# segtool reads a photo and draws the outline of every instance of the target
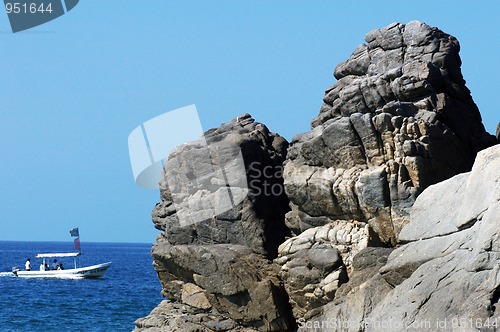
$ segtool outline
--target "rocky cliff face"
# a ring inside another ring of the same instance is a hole
[[[478,109],[471,97],[460,70],[459,43],[454,37],[416,21],[405,24],[392,24],[387,27],[369,32],[365,37],[366,43],[359,46],[347,61],[338,65],[335,70],[336,83],[326,90],[320,113],[312,122],[312,131],[296,136],[292,141],[285,169],[285,184],[288,195],[293,204],[293,211],[287,215],[287,225],[298,233],[310,227],[319,226],[337,219],[354,220],[369,223],[384,243],[394,245],[401,228],[408,222],[410,209],[418,195],[428,186],[470,169],[477,152],[494,143],[494,138],[485,132]]]
[[[153,221],[157,229],[164,231],[158,238],[152,250],[155,267],[163,287],[163,294],[174,302],[166,302],[147,318],[136,322],[139,329],[167,328],[171,331],[219,331],[234,330],[240,327],[264,331],[280,331],[292,329],[295,324],[286,292],[282,282],[278,277],[280,267],[271,260],[277,256],[278,246],[283,242],[288,231],[284,222],[285,213],[289,210],[289,201],[283,189],[282,166],[289,143],[278,135],[270,132],[263,124],[257,123],[246,113],[230,122],[206,133],[204,137],[207,143],[193,142],[185,145],[170,154],[164,169],[176,170],[166,175],[160,185],[161,201],[153,211]],[[228,201],[237,203],[230,209],[218,215],[214,214],[214,206]],[[232,189],[224,201],[225,185],[210,193],[210,184],[221,182],[230,184]],[[240,152],[244,166],[243,173],[231,172],[236,166],[233,162]],[[198,217],[197,222],[185,222],[186,214]],[[240,190],[248,192],[239,198]],[[243,176],[244,183],[234,177]],[[216,156],[207,161],[207,156]]]
[[[302,331],[324,331],[320,328],[307,328],[317,326],[323,322],[343,322],[342,327],[329,324],[329,331],[380,331],[382,326],[389,326],[391,331],[497,331],[500,318],[500,174],[500,145],[479,152],[471,172],[461,174],[430,187],[418,197],[412,210],[409,224],[404,227],[399,235],[399,241],[404,244],[390,253],[387,262],[371,272],[371,277],[366,278],[366,269],[362,267],[351,275],[354,280],[360,277],[364,279],[344,294],[322,308],[323,313],[302,322]],[[377,256],[385,261],[386,253],[382,252]]]
[[[312,131],[294,137],[285,163],[284,184],[293,209],[286,216],[287,226],[297,235],[280,247],[278,263],[282,265],[281,276],[284,281],[296,316],[302,317],[309,311],[333,300],[338,289],[352,272],[352,262],[355,255],[368,246],[395,245],[400,230],[409,220],[410,210],[419,194],[427,187],[462,172],[469,171],[478,151],[495,143],[496,139],[485,131],[477,108],[470,95],[460,70],[459,44],[456,39],[435,28],[416,21],[405,24],[395,24],[366,34],[366,44],[360,45],[346,62],[340,64],[335,68],[336,83],[326,91],[320,113],[312,122]],[[333,264],[325,271],[323,264],[304,260],[314,250],[326,250],[325,246],[331,251],[342,255],[342,263]]]
[[[291,145],[246,114],[205,133],[206,144],[194,142],[181,146],[169,155],[160,187],[161,202],[152,210],[155,227],[162,231],[152,249],[155,268],[168,301],[164,301],[147,317],[136,321],[137,331],[287,331],[302,328],[309,331],[326,322],[341,322],[336,331],[377,331],[377,322],[404,322],[406,328],[414,322],[460,317],[484,319],[498,316],[499,281],[498,272],[498,204],[500,188],[497,174],[500,151],[498,147],[476,153],[497,143],[497,139],[484,130],[479,112],[461,74],[458,40],[439,30],[416,21],[406,24],[395,24],[370,32],[347,61],[335,68],[336,83],[325,91],[324,103],[309,132],[295,136]],[[243,162],[241,176],[227,178],[238,166],[234,161],[240,152]],[[220,209],[229,200],[233,205],[228,209]],[[390,330],[404,330],[391,325]]]
[[[152,210],[153,222],[158,230],[164,231],[162,240],[174,245],[237,244],[247,246],[256,252],[270,258],[277,257],[277,248],[283,241],[287,231],[283,221],[283,216],[289,209],[289,201],[283,190],[282,167],[289,143],[279,135],[270,132],[265,125],[258,123],[248,114],[244,114],[231,121],[205,133],[202,141],[185,144],[172,152],[165,164],[165,168],[169,173],[165,173],[160,185],[161,202]],[[232,202],[231,206],[219,209],[217,205],[224,205],[227,201]],[[226,185],[233,189],[226,193]],[[240,165],[238,161],[239,157],[243,158]],[[194,216],[197,220],[191,221]],[[217,210],[223,211],[217,214]]]

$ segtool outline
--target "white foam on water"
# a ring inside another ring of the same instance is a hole
[[[14,277],[15,275],[11,272],[0,272],[0,277]]]

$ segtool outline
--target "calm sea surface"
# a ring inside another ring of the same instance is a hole
[[[82,255],[80,259],[81,266],[92,265],[112,261],[112,265],[103,278],[94,280],[32,279],[13,277],[10,272],[13,266],[24,267],[25,260],[30,256],[33,269],[38,269],[40,261],[34,258],[35,253],[60,252],[73,252],[73,242],[0,242],[0,331],[130,331],[134,329],[134,321],[138,318],[145,316],[162,300],[160,295],[161,287],[152,266],[152,259],[149,253],[151,244],[130,244],[82,243]],[[67,269],[73,265],[73,258],[61,260]]]

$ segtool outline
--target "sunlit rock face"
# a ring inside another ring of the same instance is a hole
[[[147,318],[137,321],[138,328],[162,327],[177,331],[186,331],[187,325],[194,331],[214,329],[220,331],[244,329],[266,331],[283,331],[292,329],[295,324],[285,288],[278,276],[280,266],[271,260],[277,256],[278,247],[289,233],[283,219],[290,206],[283,187],[283,162],[287,153],[288,142],[280,136],[269,131],[265,125],[257,122],[248,114],[244,114],[217,128],[207,131],[200,140],[183,145],[171,152],[165,164],[165,171],[160,186],[161,202],[157,204],[152,214],[155,227],[162,231],[152,249],[155,269],[162,285],[162,293],[172,302],[165,302]],[[164,323],[157,322],[165,309]],[[223,208],[230,203],[231,208]]]
[[[426,189],[416,200],[409,222],[400,232],[398,240],[403,244],[391,252],[375,270],[355,268],[347,287],[335,300],[322,307],[319,314],[309,318],[308,323],[302,323],[303,327],[322,321],[340,321],[351,322],[348,326],[330,329],[333,331],[380,331],[380,324],[391,324],[391,330],[396,331],[450,330],[450,322],[455,322],[453,329],[463,331],[497,331],[497,323],[500,318],[500,280],[499,276],[500,246],[500,162],[500,144],[479,152],[471,172],[460,174]],[[304,329],[299,331],[321,331],[321,329]],[[357,255],[354,260],[360,259],[362,255]]]
[[[397,321],[407,327],[411,322],[459,317],[498,317],[499,281],[498,276],[499,228],[499,152],[496,138],[485,131],[480,115],[461,74],[458,40],[448,34],[414,20],[406,25],[397,23],[369,32],[350,58],[335,68],[336,83],[327,89],[319,115],[311,121],[311,131],[295,136],[291,144],[246,114],[205,133],[203,140],[181,146],[169,155],[160,187],[161,200],[153,210],[153,224],[161,231],[151,251],[164,296],[169,297],[148,316],[136,321],[137,331],[286,331],[294,330],[323,331],[320,322],[344,322],[348,325],[326,326],[331,331],[378,331],[374,322]],[[225,211],[228,196],[234,207]],[[233,162],[241,152],[242,164]]]
[[[401,228],[408,222],[410,210],[417,196],[427,187],[463,172],[470,171],[477,152],[496,143],[496,139],[485,131],[478,109],[467,88],[460,69],[459,44],[455,38],[439,30],[417,21],[404,24],[397,23],[369,32],[365,38],[366,43],[359,46],[347,61],[336,66],[334,74],[338,81],[326,90],[320,113],[312,122],[311,131],[295,136],[289,149],[284,174],[286,192],[295,207],[287,216],[287,224],[295,233],[339,219],[368,223],[383,242],[394,245]]]

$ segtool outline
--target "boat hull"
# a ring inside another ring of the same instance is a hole
[[[73,269],[61,270],[37,271],[36,270],[26,271],[19,270],[13,272],[17,277],[28,278],[51,278],[72,279],[99,278],[103,276],[111,265],[111,262],[105,263],[91,266]]]

